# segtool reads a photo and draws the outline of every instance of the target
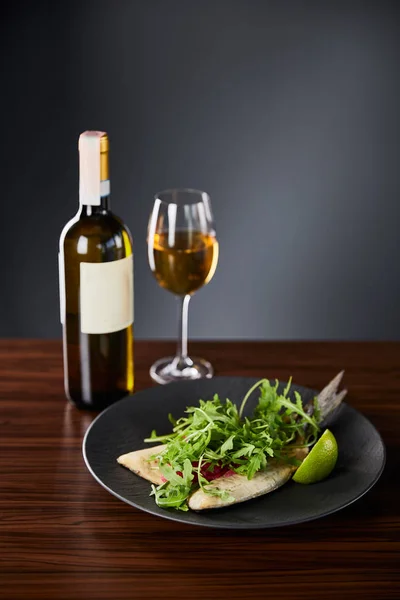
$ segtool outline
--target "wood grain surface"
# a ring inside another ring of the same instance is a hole
[[[0,341],[0,598],[7,600],[132,599],[263,598],[320,599],[361,597],[367,599],[400,599],[400,518],[398,484],[400,473],[400,344],[392,342],[327,343],[199,342],[191,344],[191,351],[212,361],[218,374],[278,377],[285,380],[292,374],[295,382],[319,389],[342,368],[346,369],[345,382],[349,390],[348,402],[368,416],[383,436],[387,449],[387,464],[379,483],[362,499],[337,514],[310,523],[273,530],[244,532],[202,529],[168,521],[143,513],[117,500],[97,484],[86,469],[81,454],[82,436],[95,415],[79,411],[65,401],[63,389],[61,346],[59,342],[27,340]],[[174,344],[167,342],[139,342],[135,345],[137,390],[151,385],[147,370],[154,360],[173,351]]]

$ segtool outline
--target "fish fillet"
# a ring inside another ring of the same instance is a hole
[[[246,476],[236,474],[228,477],[221,477],[210,482],[206,487],[209,491],[216,490],[225,491],[233,498],[229,500],[224,500],[217,496],[214,496],[200,489],[196,491],[189,497],[188,504],[189,508],[196,511],[227,506],[249,500],[276,490],[287,482],[296,469],[294,466],[282,463],[275,464],[271,463],[265,470],[257,472],[251,480],[248,480]],[[303,449],[297,449],[294,455],[300,460],[304,459],[308,452],[306,448]]]
[[[141,477],[159,486],[163,482],[162,475],[159,469],[157,460],[149,461],[149,458],[154,454],[158,454],[166,448],[166,445],[160,445],[148,448],[147,448],[122,455],[117,458],[117,462]]]

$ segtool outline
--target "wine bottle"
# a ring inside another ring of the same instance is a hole
[[[66,397],[79,408],[100,410],[132,392],[134,388],[133,337],[133,247],[131,235],[126,225],[111,212],[109,202],[110,191],[109,170],[109,140],[106,133],[99,131],[86,131],[79,136],[80,183],[79,187],[80,205],[77,213],[66,225],[61,233],[59,246],[60,314],[63,336],[64,381]]]

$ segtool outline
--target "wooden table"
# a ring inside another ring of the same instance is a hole
[[[358,502],[332,516],[302,525],[273,530],[242,532],[204,529],[171,522],[141,512],[117,500],[97,484],[86,469],[81,454],[82,436],[95,415],[80,412],[65,401],[63,392],[61,346],[58,341],[0,341],[0,597],[8,600],[119,599],[233,599],[260,598],[322,599],[360,597],[367,599],[400,598],[400,515],[397,483],[400,477],[400,343],[288,343],[216,342],[192,343],[191,350],[212,360],[218,374],[260,375],[285,379],[292,373],[295,382],[319,389],[342,368],[346,369],[345,382],[349,390],[348,402],[368,416],[383,435],[388,451],[386,468],[378,484]],[[150,385],[148,369],[153,360],[172,351],[173,343],[141,342],[136,344],[137,390]]]

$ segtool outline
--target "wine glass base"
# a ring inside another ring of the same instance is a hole
[[[201,358],[187,358],[183,363],[175,357],[168,357],[157,360],[150,368],[150,376],[156,383],[165,384],[172,382],[194,380],[204,378],[212,378],[214,373],[212,365],[207,361]]]

